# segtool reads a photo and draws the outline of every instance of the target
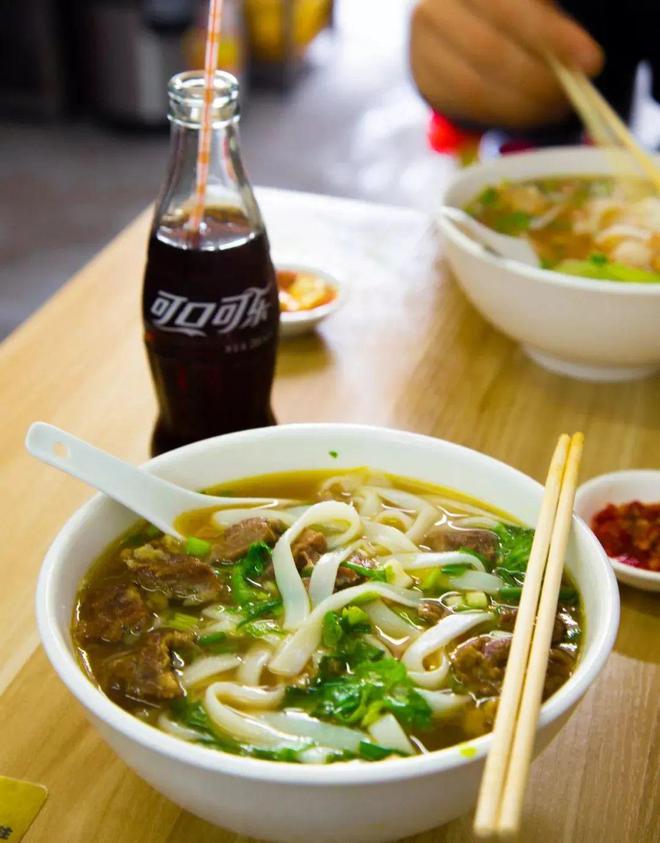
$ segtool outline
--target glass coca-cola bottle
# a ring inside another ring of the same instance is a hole
[[[241,161],[238,132],[238,83],[228,73],[216,72],[208,182],[203,218],[198,233],[191,229],[190,220],[195,193],[196,163],[203,102],[203,73],[189,71],[173,77],[169,84],[169,117],[171,124],[171,147],[167,176],[157,204],[149,242],[143,290],[143,312],[145,343],[160,409],[151,441],[154,454],[220,433],[275,424],[270,398],[274,373],[279,319],[277,286],[264,225]]]

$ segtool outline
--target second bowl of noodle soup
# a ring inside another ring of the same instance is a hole
[[[618,381],[648,376],[660,369],[660,309],[658,201],[639,180],[636,168],[624,153],[617,153],[615,168],[611,155],[598,149],[581,147],[541,150],[514,154],[468,168],[457,175],[445,196],[446,205],[468,210],[483,223],[503,233],[528,237],[543,264],[537,268],[491,254],[444,216],[439,219],[447,256],[457,280],[472,303],[495,327],[520,343],[532,360],[558,373],[592,381]]]

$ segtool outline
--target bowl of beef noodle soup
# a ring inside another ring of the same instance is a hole
[[[443,215],[439,220],[449,261],[463,290],[478,310],[501,331],[519,342],[534,361],[554,371],[587,380],[615,381],[643,377],[660,369],[660,225],[660,198],[650,184],[641,179],[625,153],[586,148],[563,148],[513,154],[466,169],[458,175],[445,196],[445,204],[462,209],[498,233],[527,239],[539,258],[538,268],[492,254]]]
[[[542,488],[532,479],[480,453],[437,439],[384,429],[349,425],[293,425],[217,437],[152,459],[147,468],[181,485],[229,495],[267,497],[272,503],[256,508],[210,508],[182,514],[175,525],[184,540],[169,538],[100,494],[79,510],[64,527],[47,554],[38,585],[37,612],[42,641],[54,667],[105,738],[129,766],[167,797],[213,823],[268,841],[378,841],[399,838],[439,825],[469,810],[475,800],[506,663]],[[539,751],[556,733],[602,667],[612,645],[618,621],[618,592],[602,548],[582,522],[575,518],[555,623],[537,745]]]

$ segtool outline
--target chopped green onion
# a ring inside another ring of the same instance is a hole
[[[444,601],[446,606],[450,608],[457,608],[463,604],[463,597],[459,595],[451,595],[446,597]]]
[[[483,190],[479,197],[479,200],[483,205],[488,206],[495,204],[499,196],[498,190],[491,186]]]
[[[387,571],[383,568],[370,568],[358,563],[350,562],[343,562],[342,566],[354,571],[364,577],[376,581],[387,582]]]
[[[279,626],[277,622],[271,619],[262,619],[248,622],[241,626],[241,633],[254,638],[261,638],[267,635],[276,635],[280,636],[286,634]]]
[[[331,457],[335,459],[338,457],[338,451],[334,450],[331,450],[328,452]]]
[[[250,602],[243,605],[243,611],[246,615],[245,619],[238,624],[239,629],[247,623],[272,611],[274,612],[283,605],[280,598],[269,599],[258,602]]]
[[[366,760],[374,761],[383,759],[395,753],[394,751],[371,742],[362,740],[359,745],[359,750],[360,756]]]
[[[231,652],[235,651],[238,647],[238,642],[228,636],[226,632],[220,631],[199,635],[196,642],[202,647],[211,653],[216,654]]]
[[[518,586],[504,586],[498,593],[498,599],[507,602],[519,602],[522,592],[522,588]]]
[[[464,564],[449,564],[441,567],[440,570],[444,575],[449,576],[460,576],[464,574],[468,570],[468,566]]]
[[[442,572],[437,568],[426,575],[420,582],[420,586],[424,592],[430,592],[434,591],[440,587],[442,578]]]
[[[365,611],[358,606],[352,605],[344,608],[342,611],[342,620],[345,620],[350,627],[354,627],[361,624],[366,624],[370,626],[370,622],[369,617]]]
[[[208,555],[212,548],[211,543],[205,540],[193,536],[189,536],[185,541],[184,550],[186,554],[198,557],[203,557]]]
[[[578,593],[574,588],[570,587],[561,587],[559,594],[559,601],[565,603],[573,604],[578,602],[579,597]]]
[[[198,628],[198,618],[192,615],[180,612],[173,612],[165,621],[163,625],[168,628],[172,628],[181,631],[192,631]]]
[[[337,648],[344,634],[339,615],[336,612],[330,611],[324,615],[322,623],[322,642],[325,647],[333,650]]]
[[[468,607],[478,609],[488,609],[488,596],[483,592],[479,591],[474,591],[465,593],[464,600]]]

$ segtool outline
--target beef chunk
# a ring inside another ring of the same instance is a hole
[[[264,542],[272,547],[286,527],[280,522],[276,522],[260,517],[253,517],[242,521],[228,527],[222,537],[214,544],[212,553],[215,558],[230,561],[234,561],[246,555],[249,548],[253,543]]]
[[[550,651],[548,665],[544,687],[543,698],[545,699],[557,691],[571,675],[575,667],[575,659],[573,655],[561,647],[553,647]]]
[[[471,549],[484,558],[492,562],[496,560],[499,547],[499,539],[494,532],[484,529],[462,529],[446,526],[434,526],[426,535],[421,543],[433,551],[438,552],[455,551],[465,548]]]
[[[501,628],[506,631],[513,632],[518,611],[517,607],[503,606],[498,609]],[[563,641],[566,629],[566,625],[558,614],[555,618],[552,637],[552,644],[558,644]]]
[[[345,564],[339,566],[335,583],[335,588],[339,590],[360,584],[366,582],[368,578]],[[355,553],[347,561],[365,568],[376,568],[376,561],[359,553]]]
[[[294,560],[298,569],[301,570],[310,565],[314,565],[321,555],[327,551],[327,542],[325,537],[322,533],[310,528],[305,528],[291,545],[291,549]]]
[[[456,678],[470,691],[480,697],[494,696],[499,694],[509,653],[511,641],[510,637],[494,637],[489,634],[482,634],[469,639],[455,648],[450,657]]]
[[[220,596],[223,586],[211,566],[199,559],[184,553],[180,543],[168,536],[139,547],[122,551],[122,557],[130,571],[135,582],[148,591],[158,591],[171,598],[193,600],[200,603],[216,599]]]
[[[470,691],[478,697],[496,696],[500,694],[502,683],[511,645],[511,636],[503,637],[484,634],[471,638],[456,647],[450,657],[456,678]],[[568,652],[559,648],[551,648],[543,694],[544,699],[556,691],[572,673],[574,666],[574,657]]]
[[[151,626],[153,618],[138,588],[132,583],[121,582],[105,584],[86,592],[80,605],[78,631],[81,638],[88,641],[119,642],[125,634],[142,632]]]
[[[132,650],[109,658],[102,665],[98,677],[105,692],[112,696],[121,696],[141,700],[167,700],[181,696],[183,692],[175,668],[177,664],[177,654],[193,647],[191,634],[173,630],[165,629],[148,633],[142,642]]]
[[[428,599],[421,601],[417,609],[417,614],[419,618],[431,624],[435,624],[447,614],[447,609],[437,600]]]

